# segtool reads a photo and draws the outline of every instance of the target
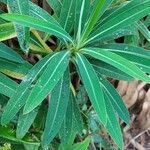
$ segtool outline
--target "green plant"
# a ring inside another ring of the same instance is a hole
[[[41,140],[42,148],[47,148],[58,133],[63,144],[68,141],[74,130],[81,134],[84,126],[80,108],[77,90],[79,90],[79,86],[83,84],[92,105],[97,114],[101,124],[105,127],[119,148],[123,148],[123,139],[118,119],[118,115],[125,123],[129,124],[129,114],[121,98],[113,86],[108,82],[106,76],[120,80],[141,80],[150,83],[150,78],[145,74],[150,72],[150,52],[142,48],[127,44],[122,44],[116,43],[114,39],[123,36],[135,34],[134,30],[135,26],[139,20],[150,13],[150,0],[137,0],[121,2],[119,5],[112,4],[114,0],[64,0],[60,2],[59,0],[47,0],[48,4],[52,7],[54,14],[50,15],[43,9],[34,4],[30,1],[26,0],[22,1],[20,0],[0,0],[8,6],[9,13],[2,13],[0,16],[0,31],[1,29],[0,38],[1,42],[17,36],[21,48],[20,55],[3,43],[0,43],[0,49],[1,53],[0,58],[0,70],[3,74],[0,74],[0,92],[10,98],[7,103],[1,117],[1,125],[7,125],[12,119],[15,124],[17,119],[17,124],[16,135],[20,143],[34,121],[33,127],[40,133],[34,133],[38,143],[42,133]],[[33,66],[22,58],[23,54],[33,53],[40,54],[45,58],[43,58]],[[44,130],[41,134],[44,126],[38,122],[45,122],[41,120],[41,115],[47,114]],[[14,78],[23,80],[18,84],[4,75],[5,74]],[[45,42],[50,39],[56,43],[53,47],[49,47]],[[44,112],[46,108],[44,98],[48,104],[48,112]],[[40,35],[36,30],[44,32]],[[3,136],[1,132],[0,136],[7,138],[7,135]],[[15,116],[19,111],[19,117]],[[143,25],[138,24],[139,28]],[[89,102],[86,100],[84,104]]]

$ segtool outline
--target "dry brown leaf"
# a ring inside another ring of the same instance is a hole
[[[117,89],[120,95],[123,96],[125,95],[128,87],[128,82],[126,81],[120,81],[118,84],[118,85]]]
[[[150,128],[150,88],[146,94],[145,102],[143,104],[142,110],[140,114],[137,119],[138,121],[139,128],[142,130],[148,130],[146,129]]]

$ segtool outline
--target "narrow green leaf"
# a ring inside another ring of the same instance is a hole
[[[29,96],[25,106],[24,111],[25,114],[28,113],[38,106],[44,99],[53,89],[59,80],[62,76],[68,65],[69,61],[70,53],[67,51],[64,51],[56,53],[51,57],[51,60],[48,65],[47,67],[41,76],[38,80],[38,81],[34,86],[33,84],[32,90]]]
[[[72,98],[71,96],[73,103],[73,114],[74,124],[74,128],[78,133],[82,133],[83,127],[83,120],[81,116],[79,105],[77,104],[77,100],[75,98],[73,94],[72,93]]]
[[[137,23],[137,25],[140,31],[146,39],[146,41],[147,39],[149,43],[150,41],[150,32],[146,26],[145,25],[145,24],[140,21]]]
[[[14,94],[17,88],[18,84],[6,76],[0,73],[0,93],[5,95],[9,97],[13,96],[11,95]]]
[[[137,65],[138,66],[139,66],[142,71],[149,73],[150,71],[150,52],[147,50],[139,47],[133,46],[126,44],[108,44],[101,46],[104,48],[109,50],[107,51],[110,51],[116,54],[121,56]]]
[[[88,139],[86,139],[82,142],[75,144],[72,146],[72,150],[87,150],[90,143],[90,139],[86,138]]]
[[[111,34],[117,30],[118,30],[133,23],[133,22],[137,21],[146,15],[150,13],[150,7],[147,7],[150,5],[150,1],[148,0],[143,1],[139,0],[129,2],[128,4],[122,7],[110,15],[103,21],[102,25],[100,24],[98,29],[93,32],[90,36],[90,37],[86,43],[93,41],[97,41],[100,38],[107,35]],[[130,11],[130,15],[129,13]]]
[[[83,33],[81,40],[82,42],[85,41],[93,29],[94,25],[95,25],[99,18],[99,15],[101,11],[102,10],[105,3],[105,0],[96,0],[95,3],[95,5],[90,17],[88,20]]]
[[[60,132],[61,143],[64,145],[68,143],[68,141],[72,135],[73,134],[71,133],[75,131],[74,124],[73,108],[73,102],[72,95],[70,92],[70,100],[69,100],[65,116],[61,127]]]
[[[12,23],[2,23],[4,24],[0,24],[0,41],[3,41],[16,37],[16,35],[14,27]]]
[[[100,41],[110,41],[114,39],[117,39],[124,36],[131,35],[136,35],[136,30],[135,32],[136,27],[135,24],[131,24],[133,25],[130,25],[121,29],[118,30],[107,35],[107,34],[99,38]],[[97,41],[93,41],[94,44],[94,42],[97,43]]]
[[[4,44],[5,43],[0,42],[0,57],[8,60],[11,61],[18,63],[23,63],[24,61],[21,56],[10,48]]]
[[[32,67],[33,66],[29,63],[25,61],[23,62],[25,63],[17,63],[9,61],[5,59],[0,58],[0,72],[1,72],[11,77],[18,79],[22,79],[24,76],[25,78],[25,76]]]
[[[104,93],[106,93],[108,98],[112,105],[114,110],[115,110],[121,119],[128,124],[129,124],[130,118],[129,112],[128,111],[121,97],[113,86],[114,85],[110,85],[112,84],[110,83],[105,79],[101,76],[100,77],[100,82],[103,87]]]
[[[76,63],[79,70],[79,73],[81,77],[83,83],[90,99],[94,108],[97,113],[102,124],[105,124],[106,122],[106,112],[105,103],[104,101],[102,89],[99,83],[99,80],[93,68],[86,58],[81,54],[77,54],[76,59]],[[97,92],[98,91],[100,92]]]
[[[67,70],[64,74],[63,78],[61,78],[59,82],[57,84],[53,91],[52,91],[50,100],[49,105],[48,112],[47,116],[46,121],[44,132],[42,138],[42,146],[43,148],[47,148],[50,143],[59,131],[59,129],[60,129],[65,116],[68,104],[70,92],[70,78],[69,71],[67,68]]]
[[[33,128],[39,131],[44,129],[46,120],[47,110],[47,104],[46,106],[44,101],[39,107],[40,107],[38,111],[38,113],[34,121],[33,127],[35,127]]]
[[[89,14],[90,5],[90,1],[88,0],[76,0],[75,9],[75,24],[74,26],[75,30],[76,38],[79,44],[79,42],[81,37],[82,31],[88,18]]]
[[[17,33],[18,40],[21,48],[22,48],[23,51],[28,52],[29,48],[30,36],[30,32],[28,27],[20,26],[22,25],[15,24],[15,29]],[[9,8],[9,12],[11,13],[15,13],[27,15],[29,14],[29,0],[24,0],[22,3],[22,0],[7,0],[7,4]]]
[[[52,10],[53,8],[55,15],[56,13],[57,18],[59,18],[61,9],[62,8],[62,4],[61,0],[46,0],[50,6],[51,8],[52,6]]]
[[[147,27],[150,26],[150,15],[148,15],[145,20],[144,23]]]
[[[30,8],[29,13],[31,14],[29,15],[38,19],[40,19],[44,21],[53,22],[60,26],[56,20],[46,11],[37,5],[33,3],[31,1],[29,2]]]
[[[122,134],[118,120],[113,109],[112,105],[109,100],[109,99],[105,93],[104,93],[106,105],[107,115],[107,122],[105,126],[105,127],[108,131],[108,132],[114,141],[120,149],[122,149],[124,144],[123,143],[123,139]]]
[[[18,121],[16,134],[17,138],[22,139],[28,131],[34,120],[38,112],[38,108],[34,110],[29,113],[24,115],[23,112],[23,110],[20,111],[19,117]]]
[[[55,23],[53,22],[48,22],[43,20],[37,19],[37,18],[26,15],[10,14],[1,14],[0,17],[5,19],[6,20],[10,21],[17,22],[17,23],[27,27],[31,27],[47,33],[52,34],[61,38],[62,39],[64,38],[65,39],[72,42],[72,39],[67,32]]]
[[[123,80],[130,81],[134,79],[134,78],[130,76],[124,72],[120,70],[115,67],[114,67],[111,65],[102,61],[95,59],[89,59],[89,61],[92,65],[97,73],[101,74],[107,77],[113,78],[119,80]]]
[[[66,0],[63,0],[63,3],[60,15],[59,22],[62,27],[69,33],[71,30],[73,26],[75,14],[75,2],[77,1],[73,0],[68,0],[70,1]]]
[[[82,49],[81,52],[85,54],[89,55],[95,58],[105,62],[111,65],[128,74],[136,79],[146,81],[144,82],[149,82],[150,84],[150,78],[135,65],[126,59],[116,54],[105,49],[95,48],[85,48],[87,49]]]
[[[1,122],[3,124],[8,124],[10,121],[16,114],[26,102],[27,99],[31,90],[36,82],[38,78],[43,72],[52,58],[52,54],[49,54],[35,65],[32,69],[30,69],[28,73],[16,90],[16,91],[10,98],[9,102],[8,102],[2,115]]]

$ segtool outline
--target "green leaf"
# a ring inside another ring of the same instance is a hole
[[[92,65],[95,70],[98,74],[101,74],[107,77],[113,78],[119,80],[123,80],[130,81],[134,79],[134,78],[130,76],[124,72],[120,70],[115,67],[114,67],[111,65],[102,61],[95,59],[89,59],[89,61]]]
[[[70,100],[69,100],[65,116],[61,127],[60,131],[59,135],[60,133],[61,142],[63,145],[68,143],[68,141],[71,137],[72,136],[72,132],[76,131],[75,130],[74,125],[74,119],[73,108],[73,104],[72,93],[70,93]]]
[[[76,131],[75,133],[72,129],[72,132],[70,132],[69,139],[65,142],[67,143],[61,143],[58,148],[57,150],[68,150],[72,149],[72,145],[74,142],[76,135]]]
[[[75,2],[77,1],[73,0],[68,0],[70,1],[66,0],[63,0],[63,3],[60,15],[59,22],[62,27],[69,33],[71,30],[73,26],[75,14]]]
[[[108,51],[107,49],[95,48],[85,48],[87,49],[82,49],[81,52],[88,55],[93,57],[97,59],[105,62],[108,63],[113,66],[124,72],[133,77],[136,79],[146,81],[144,82],[149,82],[150,84],[150,78],[135,65],[126,59],[118,55],[113,52]]]
[[[114,141],[120,149],[122,149],[124,144],[123,143],[123,139],[122,134],[118,120],[116,117],[116,116],[111,103],[109,99],[109,97],[107,97],[106,93],[104,93],[105,97],[106,106],[107,114],[107,122],[105,126],[105,127],[108,131],[108,132]]]
[[[150,26],[150,15],[148,15],[145,20],[144,23],[147,27]]]
[[[22,79],[28,72],[32,67],[33,66],[29,63],[25,61],[23,62],[25,63],[17,63],[13,62],[3,59],[0,58],[0,72],[1,72],[11,77],[18,79]]]
[[[0,0],[0,2],[7,3],[7,0]]]
[[[104,36],[111,34],[117,30],[118,30],[133,23],[133,22],[137,21],[146,15],[150,13],[150,7],[147,7],[150,5],[150,1],[148,0],[143,1],[139,0],[133,0],[126,5],[122,7],[110,15],[100,24],[98,29],[93,32],[90,36],[90,37],[86,43],[93,41],[97,41],[98,40]]]
[[[37,142],[33,142],[33,141],[32,139],[28,139],[31,141],[30,142],[18,139],[15,137],[15,133],[12,131],[13,130],[7,127],[4,127],[0,126],[0,137],[4,139],[6,139],[10,141],[9,143],[13,143],[11,142],[18,144],[22,144],[20,143],[24,144],[33,145],[39,146],[41,144]]]
[[[67,51],[64,51],[56,53],[51,57],[51,60],[48,65],[47,67],[41,76],[38,80],[38,81],[34,86],[33,84],[32,90],[29,96],[25,106],[24,111],[25,114],[28,113],[38,106],[46,97],[53,89],[59,80],[62,76],[68,65],[69,61],[70,53]],[[36,102],[35,100],[36,98]]]
[[[89,14],[90,5],[90,1],[88,0],[76,0],[75,15],[75,22],[74,26],[75,30],[76,38],[79,44],[79,42],[81,37],[82,31],[88,18]]]
[[[100,77],[100,82],[103,87],[104,93],[106,93],[108,98],[112,105],[114,110],[115,110],[121,119],[128,124],[129,124],[130,118],[130,116],[128,110],[123,102],[122,98],[121,97],[111,83],[109,83],[106,79],[99,75]]]
[[[86,139],[82,142],[75,144],[72,146],[72,150],[87,150],[90,143],[90,139],[86,138],[88,139]]]
[[[72,98],[71,96],[73,103],[73,114],[74,124],[74,128],[77,132],[78,130],[78,133],[82,133],[83,127],[83,120],[81,116],[80,109],[76,99],[72,93]]]
[[[136,30],[135,32],[136,27],[135,24],[130,25],[128,26],[118,30],[107,35],[107,34],[100,38],[99,40],[102,41],[110,41],[114,39],[117,39],[124,36],[131,35],[136,35]],[[93,41],[94,42],[90,44],[97,43],[97,41],[95,41],[95,42]]]
[[[11,97],[13,93],[14,93],[17,88],[18,84],[6,76],[0,73],[0,93],[5,95],[9,97]]]
[[[19,117],[18,121],[16,134],[17,138],[22,139],[28,131],[34,120],[38,112],[38,108],[34,110],[29,113],[24,115],[23,112],[23,110],[20,111]]]
[[[56,13],[57,18],[59,18],[62,5],[61,1],[59,0],[47,0],[47,1],[50,6],[54,11],[55,15]]]
[[[50,143],[59,131],[62,125],[66,112],[68,104],[70,92],[70,76],[68,68],[67,70],[64,74],[63,78],[60,79],[60,80],[57,84],[53,91],[52,91],[50,100],[49,104],[48,113],[46,118],[46,122],[44,132],[42,138],[42,146],[43,148],[47,148]]]
[[[47,66],[48,64],[51,60],[51,55],[53,54],[49,54],[35,65],[32,69],[30,69],[28,73],[16,90],[16,91],[11,97],[5,108],[5,109],[2,115],[1,122],[3,124],[8,124],[10,121],[16,114],[26,102],[27,99],[31,90],[36,82],[36,81],[38,78],[43,72]]]
[[[143,35],[149,43],[150,41],[150,32],[146,26],[145,25],[145,24],[140,21],[138,22],[137,22],[136,26],[137,24],[138,28]]]
[[[0,43],[0,57],[8,60],[11,61],[18,63],[23,63],[24,61],[20,55],[7,46],[1,42]]]
[[[118,55],[119,55],[132,62],[139,67],[140,67],[141,70],[148,73],[150,72],[150,52],[147,50],[139,47],[133,46],[126,44],[106,44],[108,45],[103,45],[102,47]]]
[[[97,113],[102,124],[105,124],[106,122],[106,112],[105,103],[104,101],[102,89],[99,83],[99,80],[93,68],[86,58],[81,54],[77,54],[76,59],[76,63],[79,70],[79,73],[80,75],[85,88],[91,101],[94,108]],[[98,91],[100,92],[97,92]]]
[[[41,31],[46,32],[50,34],[52,34],[61,38],[62,39],[64,38],[65,39],[72,42],[72,39],[67,32],[55,23],[53,22],[48,22],[43,20],[37,19],[37,18],[26,15],[10,14],[1,14],[0,17],[5,19],[6,20],[10,21],[17,22],[17,23],[27,27],[31,27]]]
[[[57,21],[46,11],[37,5],[33,3],[31,1],[29,2],[30,8],[29,13],[31,14],[29,15],[38,19],[40,19],[44,21],[53,22],[57,24],[58,25],[59,25]]]
[[[0,35],[0,41],[3,41],[16,37],[16,35],[14,27],[12,23],[2,23],[4,24],[0,24],[0,32],[1,30]]]
[[[15,31],[16,29],[18,39],[20,46],[24,52],[28,52],[29,48],[30,36],[30,32],[28,27],[25,27],[17,24],[13,24],[15,25]],[[24,0],[22,3],[22,0],[7,0],[7,4],[9,8],[9,12],[11,13],[15,13],[27,15],[29,14],[29,0]]]
[[[25,150],[39,150],[40,145],[27,144],[24,144]],[[16,150],[16,149],[15,148],[15,150]],[[21,150],[22,150],[22,149],[21,148]]]
[[[105,0],[100,0],[102,1],[96,0],[95,3],[95,5],[90,17],[88,20],[83,33],[81,40],[83,43],[85,41],[93,29],[94,25],[95,25],[99,18],[99,15],[101,11],[102,10],[105,3]]]

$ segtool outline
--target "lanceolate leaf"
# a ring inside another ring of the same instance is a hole
[[[58,24],[56,20],[46,11],[37,5],[30,1],[29,2],[29,7],[30,7],[29,11],[29,15],[33,17],[35,17],[41,19],[45,21],[48,21],[52,22],[53,21]],[[7,4],[7,0],[2,1],[6,4]]]
[[[6,95],[6,96],[11,97],[12,95],[13,94],[14,94],[17,88],[18,84],[12,80],[10,79],[6,76],[0,73],[0,93]]]
[[[113,108],[118,114],[120,118],[124,120],[127,124],[129,124],[130,116],[128,111],[121,97],[112,85],[105,79],[101,76],[99,74],[100,78],[100,82],[103,87],[103,90],[105,94],[106,94],[109,99],[110,103],[112,104]]]
[[[0,17],[4,18],[6,20],[10,21],[17,22],[17,23],[27,27],[31,27],[47,33],[55,35],[63,39],[63,38],[67,40],[72,42],[72,39],[67,32],[66,32],[59,26],[55,23],[53,22],[49,22],[42,20],[37,19],[34,17],[29,16],[25,15],[11,14],[1,14]]]
[[[51,60],[54,57],[50,56],[53,54],[50,54],[45,57],[45,58],[40,61],[31,69],[30,70],[24,79],[21,83],[16,90],[16,93],[15,93],[11,96],[9,101],[6,106],[4,112],[3,112],[1,120],[2,124],[6,124],[10,122],[10,121],[16,114],[26,102],[27,99],[29,95],[30,90],[31,90],[39,77],[43,72],[47,66],[47,65]]]
[[[63,145],[68,143],[68,141],[72,135],[72,133],[76,131],[76,129],[74,127],[74,117],[73,108],[73,104],[72,93],[70,93],[70,98],[68,104],[66,113],[61,127],[60,131],[59,135],[60,133],[61,142]]]
[[[11,23],[2,23],[4,24],[0,24],[0,41],[2,41],[10,39],[16,37],[15,28],[14,30],[14,25]]]
[[[115,67],[114,67],[111,65],[102,61],[95,59],[89,59],[89,61],[92,65],[96,72],[103,75],[107,77],[109,77],[120,80],[125,80],[130,81],[134,79],[134,78],[130,76],[124,72],[120,70]]]
[[[136,33],[135,28],[136,28],[135,24],[132,24],[132,25],[125,27],[116,31],[112,33],[107,35],[107,34],[100,38],[99,40],[102,41],[110,41],[114,39],[117,39],[124,36],[131,35],[136,35]],[[97,43],[97,41],[93,42],[96,43]],[[93,44],[92,42],[91,44]]]
[[[10,48],[1,42],[0,43],[0,57],[4,59],[6,59],[10,61],[12,61],[18,63],[23,63],[24,61],[21,56],[14,51]]]
[[[62,27],[68,32],[70,32],[73,26],[75,14],[75,2],[77,1],[73,0],[69,0],[69,1],[67,0],[63,0],[63,5],[61,10],[59,22]]]
[[[130,3],[119,9],[110,15],[109,16],[104,22],[105,23],[100,24],[98,29],[92,33],[90,37],[86,43],[93,41],[98,40],[107,34],[111,34],[117,30],[118,30],[127,26],[134,22],[132,21],[137,21],[141,18],[150,13],[150,7],[146,7],[150,5],[150,0],[140,1],[142,0],[133,0],[135,1],[131,1]]]
[[[20,112],[18,121],[16,134],[17,138],[22,139],[28,131],[34,120],[38,112],[38,108],[36,108],[36,109],[27,114],[25,114],[24,116],[23,111],[22,109],[21,112]]]
[[[76,38],[78,42],[79,43],[81,36],[82,31],[85,25],[89,15],[90,3],[90,1],[88,0],[76,0],[75,11],[75,22],[74,26],[75,30],[75,34],[78,34],[75,36],[77,36]]]
[[[90,99],[94,108],[97,113],[102,124],[105,124],[106,122],[106,112],[105,103],[104,101],[102,89],[99,83],[99,80],[93,68],[86,58],[81,54],[77,54],[76,59],[76,63],[79,70],[79,73],[81,77],[83,83]],[[97,92],[98,91],[100,92]]]
[[[53,89],[59,80],[62,76],[67,67],[69,62],[70,52],[66,51],[62,51],[62,52],[55,53],[51,58],[47,67],[41,76],[38,80],[38,82],[33,85],[32,90],[29,96],[25,106],[24,111],[25,114],[28,113],[38,106],[44,99]]]
[[[111,65],[128,74],[136,79],[142,80],[146,82],[150,82],[150,78],[135,65],[126,59],[112,52],[108,51],[104,49],[96,48],[85,48],[87,49],[82,49],[81,52],[85,54],[89,55],[95,58],[110,64]]]
[[[70,93],[70,86],[69,71],[67,68],[67,70],[64,74],[63,78],[60,79],[60,80],[54,89],[51,94],[48,111],[45,127],[42,139],[42,146],[45,148],[47,148],[50,143],[59,131],[62,125],[62,123],[66,114],[66,112],[68,104]]]
[[[86,41],[86,39],[91,32],[94,26],[95,25],[99,18],[99,14],[101,10],[102,10],[105,3],[105,0],[100,0],[102,1],[96,0],[95,2],[95,6],[92,13],[91,14],[90,18],[88,19],[87,24],[85,27],[82,37],[82,43],[85,39]]]
[[[125,44],[109,44],[101,46],[106,49],[108,49],[108,51],[110,51],[127,59],[135,64],[140,67],[140,69],[144,71],[145,72],[149,73],[150,71],[150,53],[149,51],[142,48],[140,48],[138,47]]]
[[[123,147],[123,140],[121,131],[119,123],[114,111],[111,102],[110,104],[109,96],[108,98],[106,94],[104,94],[105,98],[106,105],[107,115],[107,122],[105,126],[105,127],[108,131],[108,132],[111,136],[114,141],[118,146],[121,150]]]
[[[9,8],[9,12],[11,13],[15,13],[27,15],[29,14],[29,0],[23,0],[25,1],[19,0],[7,0],[7,4]],[[30,28],[22,26],[17,24],[15,24],[15,29],[17,33],[18,40],[20,44],[20,46],[22,49],[23,50],[26,52],[29,50],[30,34],[29,29]]]

